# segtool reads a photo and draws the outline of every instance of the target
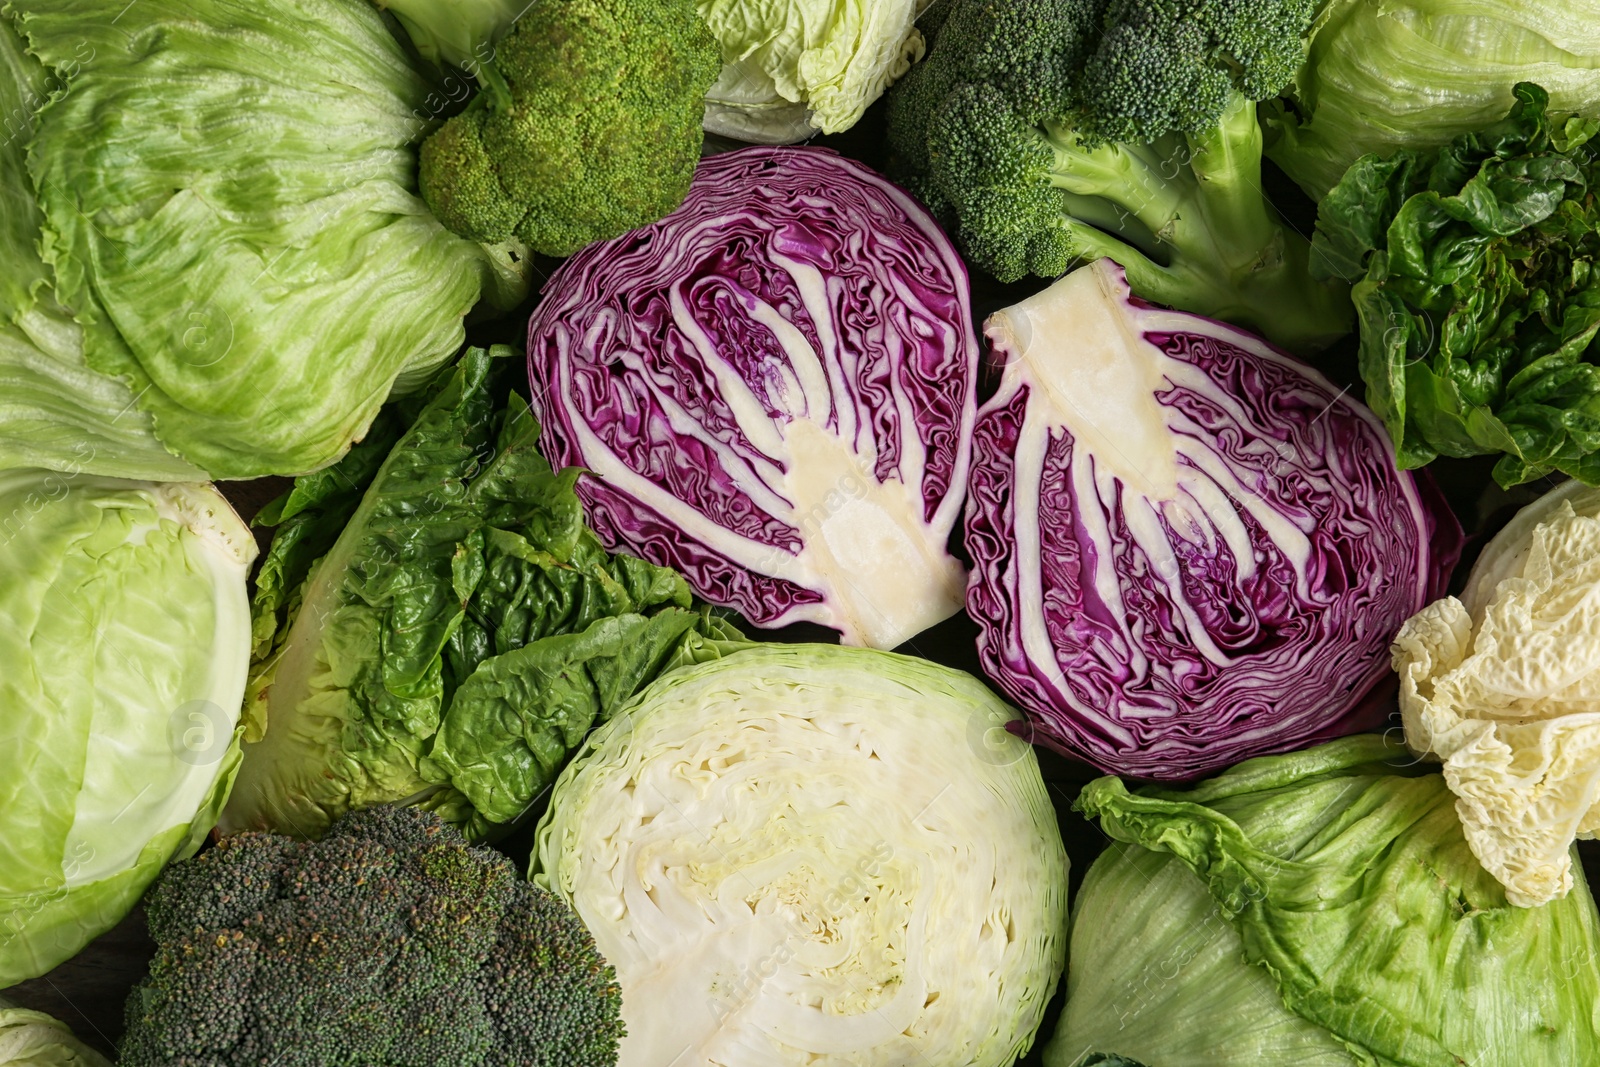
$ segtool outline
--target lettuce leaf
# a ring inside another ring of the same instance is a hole
[[[1600,647],[1600,491],[1571,481],[1527,507],[1485,548],[1460,599],[1448,596],[1409,619],[1394,641],[1394,665],[1400,676],[1400,700],[1407,741],[1414,751],[1440,759],[1473,855],[1502,883],[1511,902],[1528,908],[1568,894],[1575,883],[1571,842],[1600,834],[1600,715],[1594,711],[1600,683],[1595,654]]]
[[[928,0],[886,0],[868,5],[842,0],[697,0],[697,11],[720,43],[725,68],[707,94],[705,128],[714,133],[770,145],[801,141],[819,132],[836,134],[852,127],[875,100],[925,54],[925,41],[915,22]]]
[[[1319,0],[1307,59],[1296,76],[1289,102],[1268,101],[1262,112],[1268,135],[1267,155],[1314,200],[1320,200],[1359,157],[1438,148],[1459,135],[1483,128],[1505,114],[1517,82],[1533,81],[1548,89],[1557,109],[1600,116],[1600,0]]]
[[[1600,1063],[1600,918],[1587,891],[1536,909],[1517,908],[1470,852],[1444,778],[1409,758],[1399,742],[1364,734],[1287,755],[1252,759],[1190,790],[1129,789],[1117,778],[1102,778],[1086,786],[1077,805],[1119,843],[1096,862],[1074,907],[1067,1010],[1045,1059],[1053,1067],[1067,1067],[1084,1048],[1130,1056],[1149,1064],[1309,1063],[1324,1067],[1443,1067],[1463,1063]]]
[[[133,390],[120,380],[95,373],[84,360],[82,330],[55,298],[52,275],[39,253],[42,219],[26,167],[25,149],[33,131],[34,113],[61,83],[27,52],[10,19],[0,14],[0,468],[25,466],[155,481],[201,480],[203,473],[167,450],[156,437],[152,417],[137,407]]]
[[[1521,83],[1508,118],[1439,149],[1360,158],[1321,204],[1313,250],[1313,271],[1357,282],[1352,291],[1361,325],[1360,362],[1369,404],[1386,423],[1402,468],[1420,467],[1441,455],[1455,457],[1502,453],[1493,476],[1504,487],[1558,472],[1600,483],[1600,350],[1593,344],[1600,327],[1600,213],[1591,140],[1600,122],[1547,113],[1548,96],[1539,86]]]
[[[280,530],[260,569],[255,607],[255,668],[247,695],[245,762],[222,823],[224,833],[259,827],[314,837],[345,810],[377,803],[422,802],[482,840],[503,832],[528,809],[587,731],[659,674],[675,665],[715,657],[743,642],[731,625],[692,608],[688,586],[677,574],[630,557],[610,557],[585,523],[572,469],[555,472],[536,450],[539,427],[526,402],[508,389],[518,360],[503,346],[472,350],[425,392],[431,397],[376,467],[378,440],[358,448],[332,469],[299,479],[294,489],[264,513]],[[407,411],[395,408],[379,421],[380,430],[407,422]]]

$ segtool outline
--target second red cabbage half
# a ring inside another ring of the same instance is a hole
[[[1104,259],[989,319],[985,331],[1005,368],[999,392],[978,412],[965,539],[975,565],[967,605],[982,630],[978,646],[986,672],[1027,711],[1032,739],[1115,773],[1162,780],[1188,779],[1245,759],[1376,725],[1370,693],[1389,677],[1389,643],[1405,619],[1441,594],[1462,546],[1461,529],[1431,482],[1396,470],[1384,428],[1369,411],[1301,363],[1240,330],[1191,314],[1159,310],[1132,298],[1121,270]]]
[[[541,444],[552,463],[588,468],[578,485],[591,525],[611,545],[682,572],[701,598],[736,608],[758,627],[809,621],[838,629],[846,643],[890,648],[960,610],[966,575],[946,546],[961,507],[969,461],[979,349],[970,314],[966,270],[937,223],[907,194],[859,164],[825,150],[751,148],[704,159],[683,206],[655,224],[583,249],[553,274],[530,324],[528,351],[534,401],[545,428]]]

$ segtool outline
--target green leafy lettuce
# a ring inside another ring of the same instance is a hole
[[[925,41],[915,22],[928,0],[885,0],[867,5],[846,0],[696,0],[697,11],[720,43],[725,67],[707,94],[705,124],[711,132],[755,142],[778,144],[804,140],[818,132],[837,133],[852,127],[884,90],[924,55]]]
[[[58,409],[83,409],[121,434],[136,432],[147,451],[150,431],[172,452],[217,478],[305,472],[335,461],[363,432],[391,391],[415,388],[460,347],[464,317],[485,289],[502,302],[516,299],[517,282],[506,258],[446,232],[416,195],[416,146],[433,127],[440,101],[370,5],[360,0],[304,0],[291,6],[224,0],[10,0],[7,7],[44,70],[23,90],[28,174],[41,216],[11,212],[28,199],[14,172],[5,174],[7,262],[37,244],[62,309],[70,314],[73,359],[46,348],[66,369],[35,372],[32,427]],[[37,295],[47,276],[31,268],[22,284]],[[6,439],[29,433],[6,426]]]
[[[1538,85],[1518,84],[1515,105],[1506,119],[1437,150],[1362,157],[1320,205],[1312,268],[1351,280],[1361,326],[1360,365],[1370,407],[1385,420],[1403,468],[1422,466],[1437,457],[1503,453],[1493,474],[1504,487],[1560,471],[1594,485],[1600,478],[1600,349],[1594,343],[1600,320],[1600,211],[1592,139],[1600,123],[1547,112],[1548,96]]]
[[[1131,791],[1114,777],[1087,785],[1077,805],[1117,841],[1089,871],[1074,907],[1066,1009],[1044,1060],[1051,1067],[1074,1067],[1090,1052],[1113,1052],[1152,1065],[1294,1064],[1315,1067],[1457,1067],[1461,1064],[1572,1064],[1600,1062],[1600,920],[1587,890],[1537,909],[1516,908],[1469,850],[1444,779],[1407,759],[1403,745],[1366,734],[1286,755],[1252,759],[1187,791],[1146,788]]]
[[[730,625],[693,608],[682,577],[629,556],[610,556],[584,523],[575,470],[553,471],[536,449],[539,425],[509,383],[518,361],[503,347],[472,350],[422,392],[432,399],[418,410],[391,409],[375,425],[378,432],[333,468],[305,477],[263,516],[279,529],[256,579],[254,672],[247,696],[244,768],[221,824],[225,833],[258,827],[314,837],[346,809],[390,802],[424,803],[480,839],[501,833],[530,808],[589,729],[666,668],[719,655],[743,641]]]
[[[0,988],[45,973],[125,918],[169,859],[192,854],[216,821],[239,763],[238,718],[249,667],[248,569],[257,552],[249,531],[213,487],[200,484],[155,484],[23,468],[0,471],[0,750],[7,754],[0,778]]]

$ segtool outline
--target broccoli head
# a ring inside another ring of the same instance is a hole
[[[1135,292],[1146,299],[1255,327],[1288,347],[1313,350],[1348,332],[1352,317],[1346,288],[1310,278],[1308,241],[1285,226],[1261,189],[1262,138],[1253,104],[1287,85],[1301,62],[1315,0],[941,0],[929,16],[929,53],[889,93],[889,136],[894,174],[951,226],[971,261],[1003,281],[1060,275],[1079,262],[1106,256],[1122,265]]]
[[[421,147],[419,180],[423,197],[444,226],[469,239],[492,244],[514,238],[547,255],[560,256],[657,220],[675,209],[686,195],[700,153],[704,95],[721,71],[720,47],[687,0],[543,0],[531,7],[494,46],[494,56],[476,70],[484,87],[463,112],[446,121]]]
[[[518,878],[509,860],[472,845],[435,815],[413,808],[376,807],[345,815],[316,843],[264,833],[243,833],[167,870],[146,900],[150,928],[158,947],[148,975],[130,996],[120,1062],[125,1067],[437,1067],[533,1067],[613,1067],[622,1034],[619,986],[577,916],[553,895]]]

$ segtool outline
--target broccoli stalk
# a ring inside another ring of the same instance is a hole
[[[932,19],[936,30],[930,54],[890,92],[890,137],[896,175],[951,224],[971,260],[1003,281],[1061,274],[1079,262],[1107,256],[1122,265],[1135,292],[1146,299],[1255,327],[1287,347],[1313,351],[1349,331],[1352,315],[1346,287],[1314,280],[1308,271],[1310,244],[1284,224],[1261,190],[1262,138],[1253,100],[1278,88],[1294,72],[1310,11],[1301,0],[1249,4],[1230,0],[947,0]]]
[[[463,112],[447,120],[420,148],[419,184],[425,201],[442,224],[461,236],[489,245],[515,238],[546,255],[567,256],[589,243],[614,237],[668,215],[686,196],[700,154],[704,95],[721,71],[721,49],[688,0],[544,0],[532,6],[493,47],[493,55],[472,67],[483,88]]]
[[[1103,213],[1100,222],[1085,216],[1094,209],[1084,204],[1060,214],[1068,249],[1075,259],[1111,258],[1123,267],[1134,290],[1148,300],[1254,326],[1291,348],[1316,349],[1349,331],[1350,307],[1347,289],[1314,281],[1309,272],[1310,243],[1285,226],[1262,194],[1260,178],[1262,137],[1252,102],[1239,95],[1218,125],[1191,135],[1169,135],[1151,146],[1111,142],[1090,147],[1077,132],[1049,124],[1044,135],[1055,155],[1047,180],[1057,189],[1111,206],[1114,220]]]

